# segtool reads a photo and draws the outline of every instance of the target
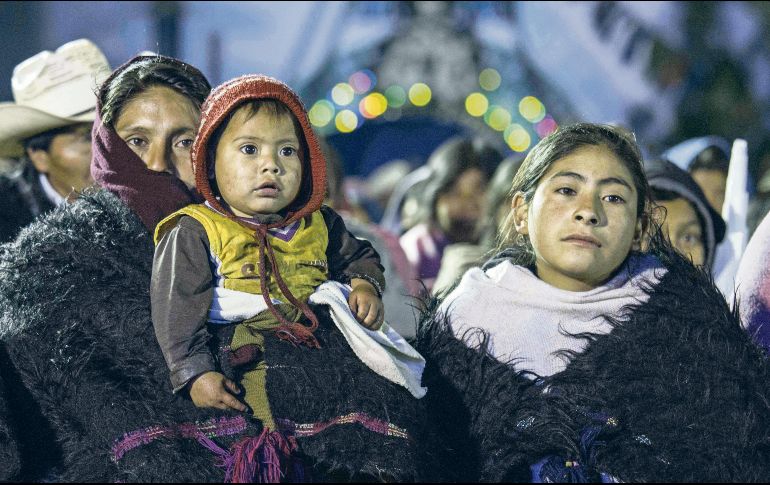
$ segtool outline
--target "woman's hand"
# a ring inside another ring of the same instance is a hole
[[[351,310],[361,324],[371,330],[378,330],[384,321],[384,309],[383,304],[376,290],[372,284],[363,279],[353,278],[351,281],[352,290],[349,296],[348,302]]]
[[[214,371],[210,371],[201,375],[194,380],[190,388],[190,396],[195,406],[203,408],[208,407],[226,410],[246,411],[248,408],[233,395],[239,392],[237,384],[227,378],[222,374]]]

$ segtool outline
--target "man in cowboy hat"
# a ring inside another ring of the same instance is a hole
[[[103,53],[88,39],[80,39],[65,44],[54,52],[44,51],[22,62],[14,68],[12,80],[13,102],[0,103],[0,157],[22,159],[19,168],[12,174],[0,177],[0,243],[13,239],[19,231],[37,216],[65,202],[74,200],[80,191],[93,183],[90,174],[91,147],[90,136],[92,124],[95,117],[96,87],[111,71]]]

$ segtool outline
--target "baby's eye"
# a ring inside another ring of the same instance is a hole
[[[608,201],[608,202],[617,204],[626,202],[625,201],[622,197],[621,197],[617,195],[609,195],[604,198]]]
[[[566,187],[562,187],[558,189],[557,188],[556,192],[563,195],[574,195],[577,193],[572,188]]]
[[[281,155],[285,157],[290,157],[296,154],[296,150],[292,147],[282,147],[280,151]]]
[[[184,139],[179,141],[178,141],[176,145],[180,148],[190,148],[193,144],[193,139]]]
[[[251,144],[247,144],[247,145],[242,146],[240,150],[241,152],[247,155],[255,155],[257,152],[257,148],[255,145]]]

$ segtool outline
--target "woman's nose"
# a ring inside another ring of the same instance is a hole
[[[169,162],[166,150],[160,146],[156,145],[150,147],[150,149],[146,152],[145,163],[148,169],[157,172],[171,172],[171,163]]]
[[[586,223],[590,225],[598,225],[602,218],[601,213],[601,209],[597,207],[597,202],[593,200],[584,200],[586,199],[578,201],[580,205],[574,213],[574,219],[579,222]]]

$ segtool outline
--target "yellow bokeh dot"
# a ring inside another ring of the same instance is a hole
[[[500,86],[501,82],[501,77],[498,71],[492,68],[487,68],[482,70],[479,76],[479,85],[485,90],[490,91],[494,91]]]
[[[497,131],[504,131],[511,122],[511,115],[509,111],[504,108],[497,106],[491,107],[485,120],[491,128]]]
[[[387,110],[388,102],[386,97],[380,93],[376,92],[370,94],[363,99],[363,106],[366,113],[372,118],[382,115]]]
[[[489,102],[486,96],[482,93],[474,92],[467,96],[465,103],[465,107],[467,112],[472,116],[478,117],[483,115],[487,110],[489,106]]]
[[[343,110],[338,113],[335,118],[335,125],[338,131],[344,133],[349,133],[356,129],[358,125],[358,118],[354,112],[350,110]]]
[[[329,122],[333,119],[335,111],[333,104],[326,100],[318,100],[308,112],[308,116],[311,123],[312,124],[317,127],[323,127],[329,124]]]
[[[528,131],[522,126],[518,124],[511,124],[505,131],[504,137],[506,142],[511,149],[517,152],[524,152],[531,146],[531,137]]]
[[[409,99],[413,105],[420,107],[427,105],[430,101],[432,96],[431,90],[429,86],[423,83],[414,83],[410,88],[408,92]]]
[[[342,106],[346,106],[353,102],[355,95],[354,88],[347,83],[337,83],[332,90],[331,95],[333,100],[337,105]]]
[[[519,102],[519,112],[525,119],[531,123],[536,123],[544,119],[546,112],[544,105],[535,96],[526,96]]]

